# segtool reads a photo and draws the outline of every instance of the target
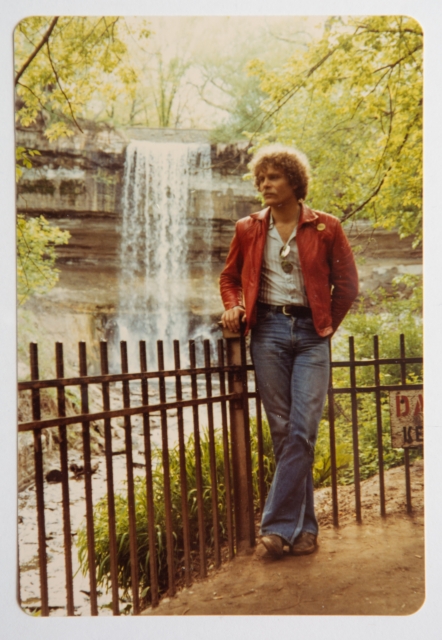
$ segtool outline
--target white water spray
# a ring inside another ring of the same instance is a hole
[[[175,338],[185,342],[189,337],[189,222],[192,218],[192,193],[197,190],[209,196],[203,200],[205,245],[210,249],[212,209],[210,196],[211,172],[210,145],[206,143],[158,143],[147,141],[133,141],[127,146],[123,190],[123,215],[120,257],[121,261],[118,323],[119,339],[127,340],[132,350],[138,340],[143,339],[148,343],[150,357],[154,357],[156,340],[163,340],[168,348]],[[210,250],[206,254],[210,260]]]

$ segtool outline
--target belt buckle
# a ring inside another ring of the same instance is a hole
[[[285,310],[287,305],[283,305],[282,308],[282,313],[286,316],[292,317],[291,316],[291,314],[286,312],[286,310]]]

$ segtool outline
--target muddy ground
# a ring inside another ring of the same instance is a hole
[[[157,609],[147,609],[143,615],[165,616],[176,615],[380,615],[410,615],[421,607],[425,598],[425,573],[423,495],[423,462],[417,460],[411,468],[413,513],[407,516],[406,509],[404,467],[398,467],[385,473],[386,519],[379,516],[379,480],[377,476],[363,482],[361,488],[362,524],[356,524],[353,487],[339,487],[340,528],[332,526],[331,491],[327,488],[314,492],[320,527],[319,548],[313,555],[301,557],[286,555],[279,561],[259,561],[254,554],[238,556],[217,570],[211,571],[207,579],[195,582],[191,588],[182,590],[173,598],[164,598]]]

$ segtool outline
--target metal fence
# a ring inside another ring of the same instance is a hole
[[[255,544],[255,512],[253,492],[249,410],[251,406],[256,417],[258,496],[257,501],[261,512],[266,498],[262,412],[259,392],[254,381],[253,366],[247,361],[245,338],[224,331],[224,339],[216,343],[216,364],[212,363],[211,346],[206,339],[203,346],[203,363],[197,364],[195,341],[189,341],[188,366],[182,369],[179,342],[173,342],[174,368],[165,370],[162,341],[157,343],[158,366],[156,371],[147,371],[146,342],[139,342],[139,371],[129,374],[126,342],[120,342],[121,373],[109,374],[107,342],[100,342],[101,375],[88,375],[86,343],[79,343],[79,376],[64,378],[63,345],[56,342],[56,378],[40,381],[37,343],[30,344],[30,380],[19,382],[18,389],[31,394],[32,420],[18,425],[19,432],[29,431],[33,434],[40,590],[39,608],[42,616],[48,616],[51,608],[48,586],[48,561],[46,547],[44,457],[42,443],[42,429],[58,429],[62,495],[62,511],[67,615],[75,615],[72,556],[73,552],[70,504],[69,452],[67,426],[81,424],[84,486],[84,505],[89,583],[90,615],[98,615],[96,553],[91,455],[91,424],[101,420],[104,427],[104,452],[106,475],[110,579],[113,615],[120,615],[118,548],[116,525],[114,467],[115,455],[125,455],[127,483],[127,515],[130,557],[132,613],[137,615],[146,604],[157,606],[160,598],[158,532],[155,528],[155,511],[158,507],[154,499],[151,418],[155,413],[160,415],[161,450],[167,567],[167,592],[173,596],[177,587],[177,560],[174,546],[178,532],[182,540],[180,584],[190,585],[197,565],[200,577],[207,576],[208,556],[214,567]],[[422,357],[406,358],[404,336],[400,338],[399,357],[390,359],[379,359],[378,337],[374,338],[372,360],[356,360],[353,338],[349,337],[349,360],[332,361],[328,401],[333,523],[338,527],[338,472],[336,460],[335,396],[342,393],[350,396],[356,519],[362,521],[358,437],[358,397],[362,394],[373,393],[376,415],[381,517],[386,515],[383,459],[382,394],[389,390],[421,389],[423,384],[407,384],[407,365],[422,364]],[[144,444],[145,490],[150,588],[147,599],[140,596],[134,468],[141,466],[133,460],[133,419],[141,415]],[[180,500],[179,533],[173,520],[169,466],[170,415],[173,410],[178,435]],[[189,462],[185,433],[190,419],[193,439],[196,491],[192,498],[197,514],[197,534],[191,537],[187,466]],[[207,500],[202,475],[200,409],[205,410],[210,466],[210,523],[203,503]],[[41,409],[41,389],[56,389],[58,416],[43,419]],[[221,536],[219,489],[215,442],[217,432],[222,444],[222,481],[225,506]],[[380,367],[393,364],[400,367],[401,385],[381,385]],[[66,395],[68,386],[79,389],[81,401],[77,415],[66,415]],[[113,450],[112,421],[119,418],[124,420],[124,451]],[[356,371],[367,366],[373,369],[373,385],[358,387]],[[90,411],[90,385],[101,385],[101,411]],[[349,373],[349,386],[333,386],[333,372],[338,368],[346,368]],[[409,451],[404,449],[407,510],[411,512]],[[119,384],[122,406],[111,409],[110,385]],[[134,406],[130,386],[135,380],[141,387],[141,402]],[[150,402],[153,383],[157,397]]]

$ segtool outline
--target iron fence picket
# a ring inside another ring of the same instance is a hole
[[[219,523],[218,498],[218,489],[216,460],[213,405],[208,402],[207,407],[209,446],[210,479],[211,485],[212,519],[214,548],[214,564],[215,568],[219,567],[221,563],[221,553],[220,546]],[[205,367],[209,369],[211,365],[210,360],[210,345],[209,340],[204,340],[204,361]],[[206,398],[212,398],[212,384],[211,375],[208,371],[206,374]]]
[[[229,559],[233,559],[234,555],[234,535],[233,526],[232,503],[231,469],[230,458],[230,450],[228,430],[227,410],[226,401],[221,399],[221,414],[222,430],[223,452],[224,475],[226,502],[226,515]],[[226,395],[226,388],[224,368],[224,345],[223,340],[218,340],[218,364],[220,369],[219,374],[220,393],[222,397]]]
[[[379,483],[380,501],[380,512],[382,517],[386,517],[385,493],[384,470],[383,447],[382,416],[381,398],[380,367],[378,362],[379,358],[379,340],[377,334],[373,338],[374,372],[374,381],[377,388],[375,395],[376,411],[377,444],[378,452]]]
[[[349,339],[350,367],[351,393],[352,430],[353,454],[354,483],[355,491],[355,503],[356,519],[359,524],[362,520],[361,509],[360,465],[359,462],[359,445],[358,422],[357,404],[356,379],[355,355],[354,344],[354,339],[351,335]]]
[[[167,412],[164,408],[161,412],[162,461],[163,465],[164,500],[166,527],[168,579],[168,595],[172,597],[175,593],[175,580],[173,532],[171,492],[170,483],[169,451],[168,442],[168,433]],[[164,370],[164,354],[162,341],[157,341],[157,347],[158,367],[159,371]],[[166,397],[165,378],[159,377],[159,386],[160,404],[166,405]]]
[[[195,458],[196,489],[197,495],[198,529],[199,543],[200,577],[206,577],[207,573],[207,561],[206,556],[205,533],[204,510],[202,467],[199,422],[199,412],[198,405],[193,405],[193,418]],[[189,340],[189,351],[190,365],[191,369],[196,369],[196,355],[195,340]],[[191,376],[191,389],[192,399],[198,399],[197,376],[194,372]]]
[[[150,590],[151,604],[153,608],[157,607],[159,603],[158,560],[156,544],[155,527],[155,509],[153,484],[152,461],[151,436],[150,427],[150,414],[147,412],[143,412],[143,426],[146,484],[147,518],[149,558],[150,580]],[[141,372],[147,372],[147,364],[146,345],[145,341],[139,341],[140,367]],[[145,406],[149,405],[148,378],[141,378],[142,403]]]
[[[254,379],[256,391],[256,417],[257,439],[258,472],[259,500],[260,512],[263,513],[266,496],[266,491],[264,473],[264,449],[263,436],[262,413],[261,397],[260,396],[257,384],[257,378],[255,373]]]
[[[191,553],[190,530],[189,515],[188,494],[186,461],[186,453],[184,433],[184,427],[183,410],[180,406],[177,410],[178,440],[180,468],[181,503],[182,515],[183,538],[184,556],[184,566],[185,582],[186,586],[190,586],[191,582]],[[174,363],[176,371],[179,372],[181,368],[180,345],[178,340],[174,340]],[[177,402],[182,400],[182,383],[180,374],[175,376],[175,389]]]
[[[249,543],[252,548],[255,544],[255,521],[253,497],[252,471],[251,460],[251,449],[250,426],[248,395],[247,353],[246,346],[246,342],[242,328],[241,333],[240,348],[241,362],[240,373],[241,371],[242,392],[242,406],[244,418],[245,454],[245,458],[247,485],[247,497],[249,520]]]
[[[67,605],[67,615],[74,616],[73,574],[72,565],[72,538],[70,512],[68,466],[67,437],[67,427],[63,425],[59,427],[59,447],[62,484],[63,533],[64,539],[65,572]],[[57,378],[64,378],[63,343],[57,342],[55,346],[56,374]],[[60,386],[57,390],[57,399],[58,415],[63,418],[66,414],[65,388]]]
[[[49,616],[47,563],[46,546],[44,492],[43,469],[42,431],[34,431],[34,456],[37,514],[38,536],[38,548],[40,579],[41,607],[41,616]],[[38,380],[39,376],[38,355],[38,347],[36,343],[30,343],[30,358],[31,380]],[[40,394],[39,389],[32,389],[32,414],[34,420],[41,420],[41,411]]]
[[[98,615],[97,589],[96,568],[95,541],[93,510],[92,487],[91,449],[90,442],[90,422],[86,421],[82,423],[82,435],[83,447],[85,494],[86,510],[86,525],[88,566],[90,593],[89,597],[92,617]],[[79,368],[80,376],[87,376],[87,355],[85,342],[79,342]],[[81,412],[87,414],[89,410],[88,385],[83,383],[80,388],[81,398]]]
[[[328,407],[329,429],[330,453],[331,479],[332,504],[333,520],[334,527],[339,527],[339,514],[337,480],[337,468],[336,445],[335,422],[335,411],[333,389],[333,368],[330,366],[328,394]],[[330,340],[330,362],[332,362],[332,346]]]
[[[407,513],[411,514],[412,512],[411,481],[410,480],[410,465],[409,448],[404,446],[404,461],[405,475],[406,493]],[[404,385],[406,385],[406,369],[405,346],[405,338],[404,334],[400,334],[400,360],[401,382]]]
[[[106,469],[108,516],[110,566],[113,615],[120,615],[119,604],[118,565],[118,554],[116,534],[116,522],[114,488],[112,452],[112,440],[111,423],[110,418],[106,418],[104,422],[105,434],[105,447]],[[103,341],[100,344],[101,373],[105,375],[109,373],[107,342]],[[110,405],[109,382],[104,381],[102,384],[102,389],[103,409],[106,411],[110,410]]]
[[[132,428],[130,416],[125,416],[124,421],[126,460],[127,482],[127,493],[129,528],[129,537],[131,572],[131,580],[133,611],[136,616],[140,611],[138,573],[138,560],[137,537],[136,514],[134,486],[133,464],[132,441]],[[122,373],[128,373],[127,343],[125,341],[120,341],[120,352]],[[122,384],[123,388],[123,403],[125,408],[130,407],[130,394],[129,381],[125,380]]]

